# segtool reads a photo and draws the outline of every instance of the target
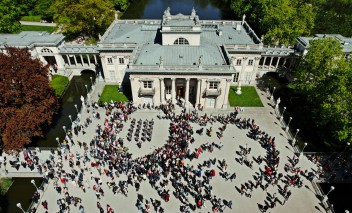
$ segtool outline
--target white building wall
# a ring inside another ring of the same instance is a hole
[[[175,34],[167,33],[163,33],[162,36],[162,41],[163,45],[174,45],[175,40],[182,37],[183,38],[187,39],[189,43],[189,45],[195,46],[199,46],[200,44],[200,35],[199,33],[195,34],[185,33],[179,33]]]

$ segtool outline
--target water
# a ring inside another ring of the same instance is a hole
[[[63,127],[64,125],[66,127],[66,131],[71,128],[71,121],[69,117],[70,114],[73,122],[77,117],[77,111],[75,105],[77,103],[77,109],[80,110],[82,106],[82,103],[80,99],[81,95],[86,97],[87,93],[86,84],[89,92],[92,84],[90,77],[92,77],[93,84],[95,80],[95,74],[92,72],[86,72],[79,76],[74,76],[70,82],[70,84],[62,98],[60,102],[61,107],[57,115],[54,116],[53,123],[46,129],[46,133],[44,138],[35,138],[29,146],[48,147],[57,147],[59,143],[55,140],[57,136],[61,142],[64,138],[65,134]]]
[[[166,8],[170,7],[170,11],[172,15],[176,14],[181,13],[185,15],[190,15],[193,6],[201,20],[232,20],[237,18],[234,13],[230,11],[229,3],[225,3],[229,0],[135,0],[128,8],[124,14],[121,18],[124,19],[161,19]]]
[[[334,205],[334,209],[336,213],[343,212],[345,212],[345,210],[350,210],[348,211],[352,212],[352,207],[351,203],[352,197],[351,193],[350,193],[352,189],[352,184],[350,183],[321,183],[319,184],[322,189],[324,193],[324,195],[329,192],[329,191],[332,185],[336,188],[328,195],[328,201]]]
[[[42,179],[40,178],[13,178],[13,183],[6,194],[3,200],[0,202],[1,208],[0,212],[16,213],[21,211],[16,205],[18,204],[16,203],[21,203],[23,209],[26,211],[31,203],[31,199],[36,190],[35,186],[31,183],[31,179],[35,180],[36,186],[38,187],[42,184]]]

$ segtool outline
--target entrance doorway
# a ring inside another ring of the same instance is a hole
[[[206,108],[215,108],[215,106],[216,98],[212,97],[209,97],[208,99],[207,97]]]
[[[185,88],[182,86],[177,86],[177,96],[183,98],[184,100],[185,96]]]

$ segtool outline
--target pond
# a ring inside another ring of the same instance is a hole
[[[87,89],[89,92],[93,81],[94,84],[95,78],[95,73],[91,71],[89,72],[85,72],[80,76],[74,76],[71,81],[65,93],[62,97],[60,101],[61,108],[59,110],[58,114],[54,116],[53,123],[45,130],[46,134],[44,138],[34,138],[30,146],[47,147],[57,147],[59,143],[55,140],[57,136],[61,142],[65,135],[65,131],[63,128],[64,125],[68,131],[71,127],[70,115],[73,122],[77,117],[77,111],[75,106],[76,104],[79,111],[83,105],[80,99],[81,96],[87,97]],[[92,77],[92,80],[89,78]],[[85,86],[87,84],[87,88]]]
[[[161,19],[166,8],[170,7],[172,16],[176,14],[181,13],[185,15],[190,15],[193,7],[199,16],[201,20],[232,20],[236,18],[235,14],[230,10],[229,4],[227,0],[134,0],[121,18],[124,19]]]

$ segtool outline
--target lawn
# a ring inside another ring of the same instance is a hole
[[[12,183],[13,182],[12,179],[6,178],[0,178],[0,196],[4,196],[8,190]]]
[[[119,90],[119,85],[105,85],[105,86],[101,95],[99,99],[99,102],[111,102],[111,100],[119,102],[120,101],[124,102],[128,102],[129,100],[124,93],[120,93]]]
[[[229,98],[230,107],[231,106],[250,107],[263,107],[263,105],[257,93],[256,89],[252,86],[242,86],[241,88],[242,94],[240,95],[236,94],[237,88],[237,86],[231,86],[230,89],[228,98]]]
[[[22,30],[25,31],[48,31],[46,32],[52,33],[55,29],[55,27],[53,26],[43,26],[27,25],[22,25]]]
[[[51,80],[50,85],[54,88],[55,92],[55,94],[59,97],[61,97],[65,91],[69,84],[69,79],[67,77],[59,75],[53,75],[52,78],[52,82]]]

